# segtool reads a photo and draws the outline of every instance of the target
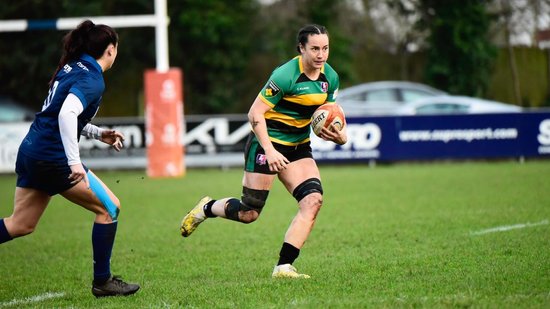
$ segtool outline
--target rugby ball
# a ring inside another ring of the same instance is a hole
[[[332,123],[340,130],[345,126],[345,115],[343,110],[339,104],[335,103],[325,103],[316,109],[312,116],[311,121],[311,127],[314,133],[318,136],[321,131],[322,127],[329,128]]]

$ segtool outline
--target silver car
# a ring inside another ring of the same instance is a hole
[[[339,90],[336,100],[342,107],[347,115],[351,116],[378,115],[390,115],[395,114],[397,109],[404,105],[422,98],[443,95],[447,94],[442,91],[423,84],[403,81],[381,81],[362,84]]]
[[[470,114],[493,113],[514,113],[521,112],[522,108],[518,106],[499,102],[476,98],[463,96],[454,96],[445,95],[439,96],[429,97],[410,102],[394,110],[396,115],[422,115],[445,114]]]

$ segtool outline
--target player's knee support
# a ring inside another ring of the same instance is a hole
[[[226,217],[232,220],[239,221],[239,212],[242,211],[246,212],[251,210],[255,211],[259,216],[264,206],[268,196],[269,192],[268,190],[257,190],[243,187],[243,191],[242,196],[240,200],[234,198],[230,199],[226,202],[225,213]]]
[[[243,186],[241,201],[245,210],[255,210],[259,214],[262,210],[265,204],[269,194],[269,190],[259,190],[251,189]]]
[[[235,198],[231,198],[226,202],[225,206],[225,210],[224,208],[226,218],[236,221],[240,221],[239,220],[238,214],[242,207],[241,201]]]
[[[295,199],[299,202],[305,197],[310,194],[314,193],[318,193],[323,194],[323,188],[322,190],[321,180],[317,178],[311,178],[306,180],[297,186],[292,193]]]

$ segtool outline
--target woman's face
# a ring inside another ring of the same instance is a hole
[[[304,45],[301,46],[301,52],[303,61],[306,68],[311,69],[321,69],[327,60],[329,55],[329,39],[327,34],[313,34],[308,37],[308,42]]]

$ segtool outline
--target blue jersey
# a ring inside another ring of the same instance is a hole
[[[61,109],[62,105],[69,93],[76,95],[80,100],[83,105],[83,112],[78,116],[77,135],[80,139],[80,134],[85,125],[89,123],[98,111],[102,96],[105,86],[101,67],[94,58],[84,53],[78,60],[67,64],[58,72],[46,98],[41,112],[38,112],[25,138],[20,146],[19,150],[28,156],[38,160],[55,161],[67,163],[67,159],[62,142],[58,120],[58,116]]]

